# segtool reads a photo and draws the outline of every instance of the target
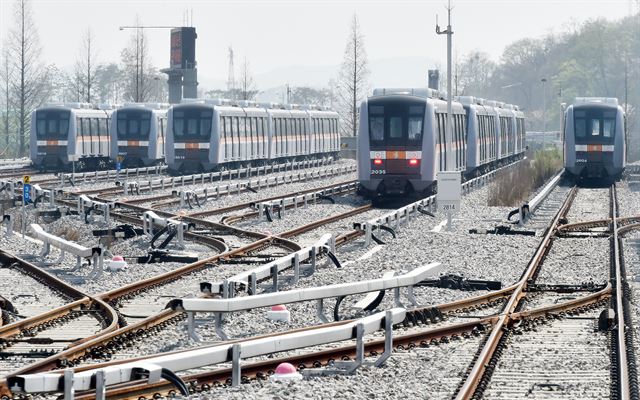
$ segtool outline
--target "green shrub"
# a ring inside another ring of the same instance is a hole
[[[528,154],[527,158],[514,167],[499,172],[489,188],[488,203],[489,206],[518,206],[529,198],[533,192],[543,185],[547,180],[562,168],[562,156],[560,151],[556,148],[537,151],[532,154]]]

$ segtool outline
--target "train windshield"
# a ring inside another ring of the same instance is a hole
[[[585,110],[574,110],[574,119],[575,139],[577,144],[587,144],[591,143],[595,144],[612,142],[615,135],[616,116],[617,111],[613,110],[591,109]]]
[[[425,106],[424,102],[417,100],[414,101],[405,99],[374,99],[369,101],[369,129],[371,145],[411,146],[420,146],[422,141]]]
[[[195,107],[193,108],[186,108],[174,109],[173,114],[173,131],[175,139],[189,140],[208,141],[211,136],[213,110],[207,107]]]
[[[38,139],[67,139],[69,130],[70,111],[66,110],[40,110],[36,112],[36,134]]]
[[[152,112],[149,110],[119,110],[117,113],[117,133],[118,139],[128,140],[135,140],[146,139],[149,137]]]

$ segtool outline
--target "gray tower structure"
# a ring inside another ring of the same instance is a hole
[[[173,104],[180,103],[182,98],[197,98],[197,64],[195,54],[195,43],[197,36],[195,27],[179,27],[171,30],[170,53],[170,67],[160,71],[168,75],[169,99],[169,103]]]

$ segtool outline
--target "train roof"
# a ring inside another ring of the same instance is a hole
[[[434,89],[428,88],[374,88],[372,97],[393,96],[393,95],[402,96],[402,95],[409,96],[418,97],[428,99],[435,99],[439,98],[442,99],[446,98],[444,93]]]
[[[567,110],[572,109],[593,109],[610,110],[614,110],[623,112],[622,108],[619,106],[617,98],[589,98],[584,97],[580,98],[576,98],[574,103],[567,107]]]

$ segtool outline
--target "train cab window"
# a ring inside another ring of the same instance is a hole
[[[63,110],[40,110],[36,112],[36,134],[38,138],[66,138],[69,130],[69,126],[70,112]]]
[[[589,143],[596,143],[611,142],[615,134],[615,123],[616,111],[606,111],[599,108],[588,108],[590,109],[574,110],[574,128],[576,143],[584,144]]]
[[[211,133],[211,122],[213,114],[210,109],[202,109],[201,107],[187,108],[181,110],[175,110],[173,113],[173,124],[174,136],[178,139],[184,139],[209,140]]]

